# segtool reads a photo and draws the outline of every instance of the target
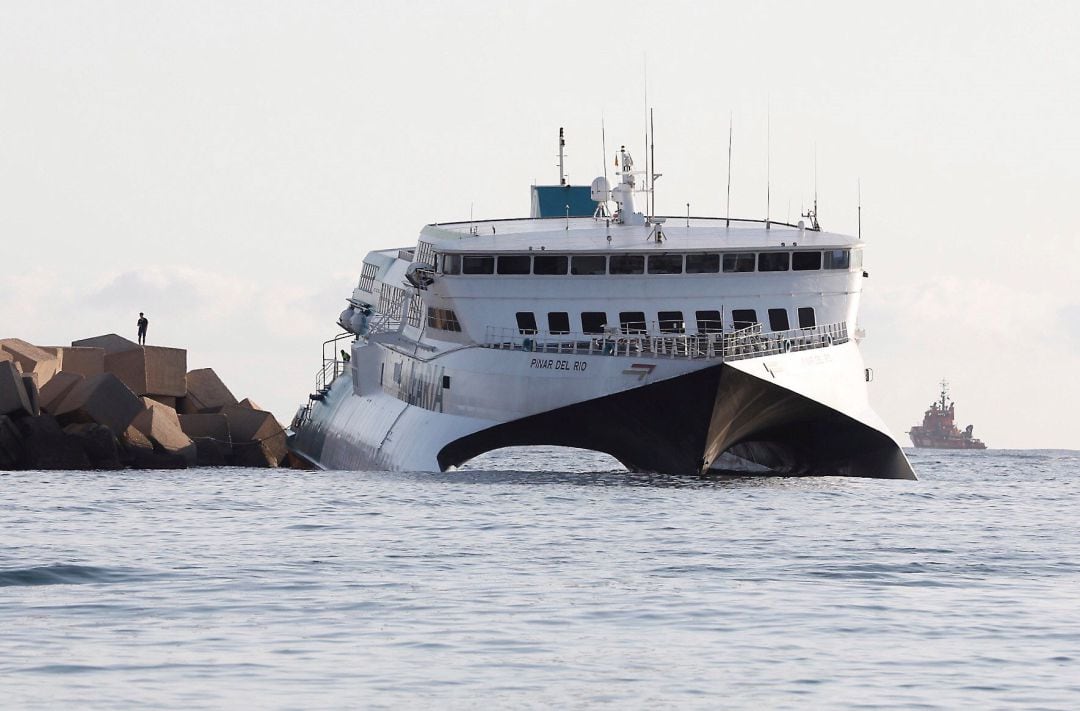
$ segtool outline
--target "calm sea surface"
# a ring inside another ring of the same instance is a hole
[[[4,708],[475,708],[623,707],[638,708],[1080,708],[1080,453],[1055,451],[911,452],[919,482],[831,479],[704,479],[630,475],[602,456],[570,450],[529,449],[490,454],[464,471],[439,475],[226,469],[179,472],[11,473],[0,476],[0,701]]]

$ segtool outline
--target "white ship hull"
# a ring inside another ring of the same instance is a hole
[[[580,447],[608,453],[632,470],[693,474],[740,464],[752,469],[790,475],[838,475],[910,479],[915,477],[900,447],[868,404],[862,359],[854,341],[824,347],[722,362],[690,358],[615,356],[600,353],[549,353],[469,347],[436,355],[404,349],[413,344],[394,335],[386,340],[355,341],[348,365],[313,406],[292,440],[293,450],[317,466],[328,469],[438,471],[459,465],[482,452],[514,445],[558,445]]]

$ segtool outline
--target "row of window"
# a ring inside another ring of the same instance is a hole
[[[494,255],[442,255],[440,269],[445,274],[485,275],[489,274],[512,275],[577,275],[694,274],[751,272],[808,271],[824,269],[837,270],[861,267],[861,250],[835,249],[831,250],[716,253],[579,255],[537,254]]]
[[[720,333],[723,329],[723,317],[719,310],[700,310],[694,312],[694,323],[697,333]],[[656,321],[659,332],[677,334],[686,333],[686,321],[682,311],[658,311]],[[645,312],[618,312],[619,331],[625,334],[642,334],[648,331]],[[581,312],[580,317],[581,333],[598,335],[604,333],[609,320],[607,312]],[[572,332],[569,312],[548,312],[547,317],[547,332],[553,335],[568,334]],[[775,331],[785,331],[791,329],[787,308],[773,308],[767,310],[770,330]],[[734,329],[746,328],[759,322],[755,309],[735,309],[730,312]],[[539,332],[536,316],[533,312],[517,312],[516,319],[519,333],[527,336]],[[797,309],[798,328],[812,328],[817,325],[813,307],[801,307]]]

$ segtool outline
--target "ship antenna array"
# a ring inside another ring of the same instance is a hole
[[[566,186],[566,182],[564,166],[564,151],[565,145],[564,128],[560,126],[559,133],[559,151],[558,155],[559,161],[558,165],[559,169],[560,186]]]
[[[771,102],[767,108],[767,184],[766,207],[766,219],[765,221],[766,229],[770,229],[771,185]]]
[[[861,240],[861,177],[857,181],[857,235],[859,240]]]
[[[731,174],[732,152],[733,126],[733,112],[729,116],[729,138],[728,155],[727,178],[727,193],[725,226],[730,227],[730,220]]]

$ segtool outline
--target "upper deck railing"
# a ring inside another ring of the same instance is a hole
[[[736,360],[823,348],[849,341],[847,324],[843,322],[765,333],[760,324],[729,332],[691,334],[663,332],[657,323],[641,324],[640,332],[608,332],[601,334],[586,334],[571,332],[549,332],[523,333],[518,329],[499,327],[487,327],[482,347],[497,349],[572,355],[603,355],[635,357]]]

